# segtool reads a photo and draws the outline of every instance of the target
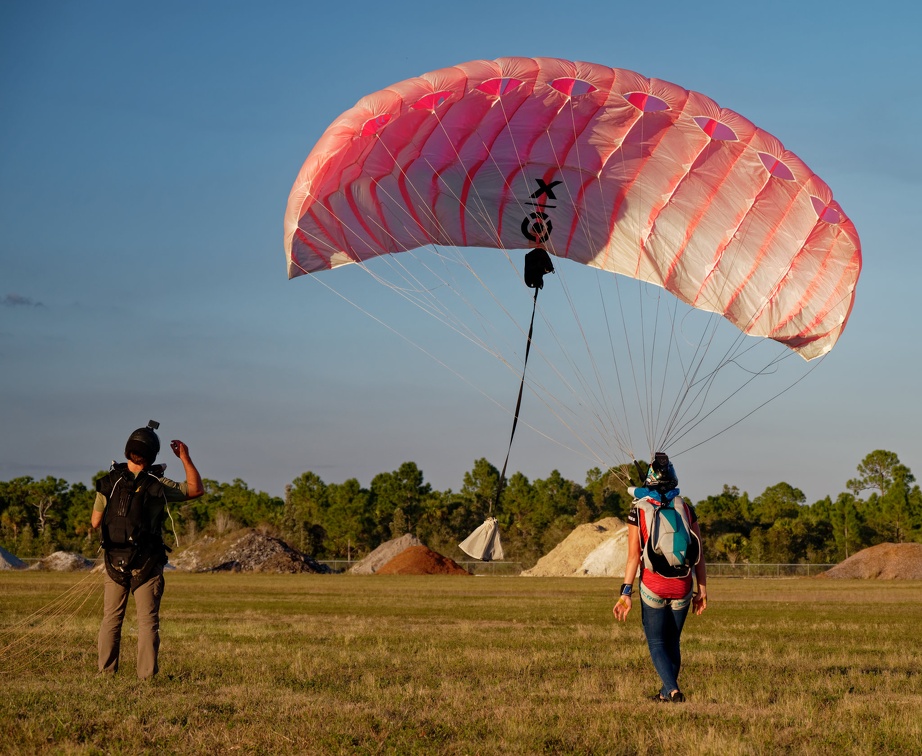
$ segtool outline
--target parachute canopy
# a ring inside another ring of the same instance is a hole
[[[284,225],[289,278],[432,244],[513,249],[541,247],[556,256],[661,286],[692,307],[721,314],[746,334],[775,339],[809,360],[829,352],[847,323],[862,262],[857,231],[824,182],[777,139],[704,95],[623,69],[550,58],[503,58],[493,61],[474,61],[409,79],[363,98],[329,127],[304,163],[291,191]]]

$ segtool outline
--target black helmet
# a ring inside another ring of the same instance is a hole
[[[678,483],[677,476],[674,467],[665,453],[657,452],[651,465],[650,465],[645,483],[645,488],[658,490],[665,493],[677,487]]]
[[[130,435],[125,448],[125,457],[129,459],[132,453],[136,454],[142,457],[150,464],[154,462],[160,450],[160,441],[155,431],[160,426],[156,421],[150,420],[147,427],[137,429]]]

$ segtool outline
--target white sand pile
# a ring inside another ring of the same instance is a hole
[[[412,546],[422,545],[416,536],[408,533],[398,538],[385,542],[349,569],[347,574],[366,575],[375,574],[379,568],[391,561],[396,556]]]
[[[834,567],[818,576],[827,578],[864,579],[893,579],[922,580],[922,544],[916,543],[883,543],[860,551]]]
[[[0,570],[13,569],[24,569],[27,564],[0,546]]]
[[[591,552],[586,557],[576,574],[585,576],[624,577],[628,550],[628,529],[625,525],[604,541]]]
[[[76,553],[58,551],[42,559],[29,568],[35,570],[60,571],[68,571],[89,570],[94,566],[94,562]]]
[[[627,550],[627,527],[620,519],[612,517],[579,526],[549,553],[540,559],[533,568],[522,572],[521,576],[541,576],[554,577],[619,575],[623,576]]]

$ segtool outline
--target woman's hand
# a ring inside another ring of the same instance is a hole
[[[694,596],[692,602],[692,607],[695,615],[701,615],[707,607],[707,595],[705,586],[699,585],[697,593]]]
[[[613,613],[616,619],[620,621],[624,621],[631,609],[632,605],[632,600],[630,595],[621,595],[613,609]]]

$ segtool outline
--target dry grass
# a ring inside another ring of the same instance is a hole
[[[115,679],[95,674],[95,635],[100,607],[98,579],[72,574],[2,573],[0,581],[0,665],[0,739],[5,753],[52,753],[582,754],[683,753],[693,754],[856,753],[912,753],[922,741],[922,653],[917,636],[922,620],[922,583],[797,580],[712,580],[710,611],[687,624],[682,682],[690,701],[683,705],[659,705],[646,700],[657,688],[636,612],[625,625],[617,625],[609,614],[617,581],[598,579],[213,575],[169,574],[164,602],[161,675],[144,684],[134,677],[135,623],[126,623],[122,671]],[[61,596],[89,598],[85,604]]]

